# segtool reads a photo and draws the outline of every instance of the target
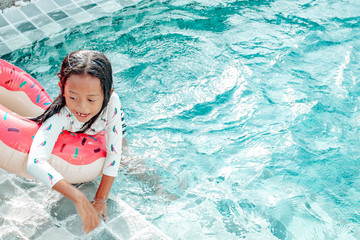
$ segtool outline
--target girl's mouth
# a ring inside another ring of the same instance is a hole
[[[84,114],[77,112],[77,115],[81,117],[85,118],[91,114]]]

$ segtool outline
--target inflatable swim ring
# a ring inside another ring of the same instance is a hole
[[[19,68],[5,61],[0,59],[0,163],[0,167],[8,171],[17,175],[34,179],[31,175],[27,173],[27,159],[33,138],[38,129],[38,124],[26,118],[40,115],[52,101],[50,97],[38,82],[28,74]],[[49,163],[70,183],[79,183],[93,180],[101,175],[106,156],[105,137],[104,131],[94,135],[88,135],[63,131],[59,136],[58,140],[55,145]]]

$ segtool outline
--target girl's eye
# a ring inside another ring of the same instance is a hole
[[[72,100],[76,100],[78,98],[72,97],[69,98]]]
[[[95,102],[97,100],[89,99],[87,100],[90,102]]]

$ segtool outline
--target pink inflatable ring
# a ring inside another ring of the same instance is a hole
[[[38,129],[38,124],[25,117],[33,117],[41,114],[52,101],[50,97],[37,81],[28,74],[17,67],[5,61],[0,59],[0,163],[0,167],[12,173],[25,177],[32,178],[27,172],[27,161],[28,155],[34,136]],[[101,175],[106,156],[105,137],[104,131],[94,135],[90,135],[74,133],[63,131],[60,135],[53,150],[49,163],[70,183],[79,183],[93,180]]]

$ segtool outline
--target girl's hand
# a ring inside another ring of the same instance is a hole
[[[94,207],[99,217],[99,218],[104,217],[106,224],[109,220],[107,213],[107,206],[106,202],[102,202],[92,201],[91,203]]]
[[[88,200],[84,193],[72,185],[67,182],[66,180],[62,179],[53,186],[53,189],[61,193],[66,197],[70,199],[74,202],[76,209],[81,219],[83,224],[83,228],[85,233],[88,233],[95,229],[99,224],[100,223],[100,219],[94,207]]]
[[[88,201],[85,195],[84,194],[81,198],[74,201],[76,209],[83,223],[83,228],[85,233],[88,233],[95,229],[99,224],[100,223],[100,219],[98,214],[96,210],[92,204]]]

